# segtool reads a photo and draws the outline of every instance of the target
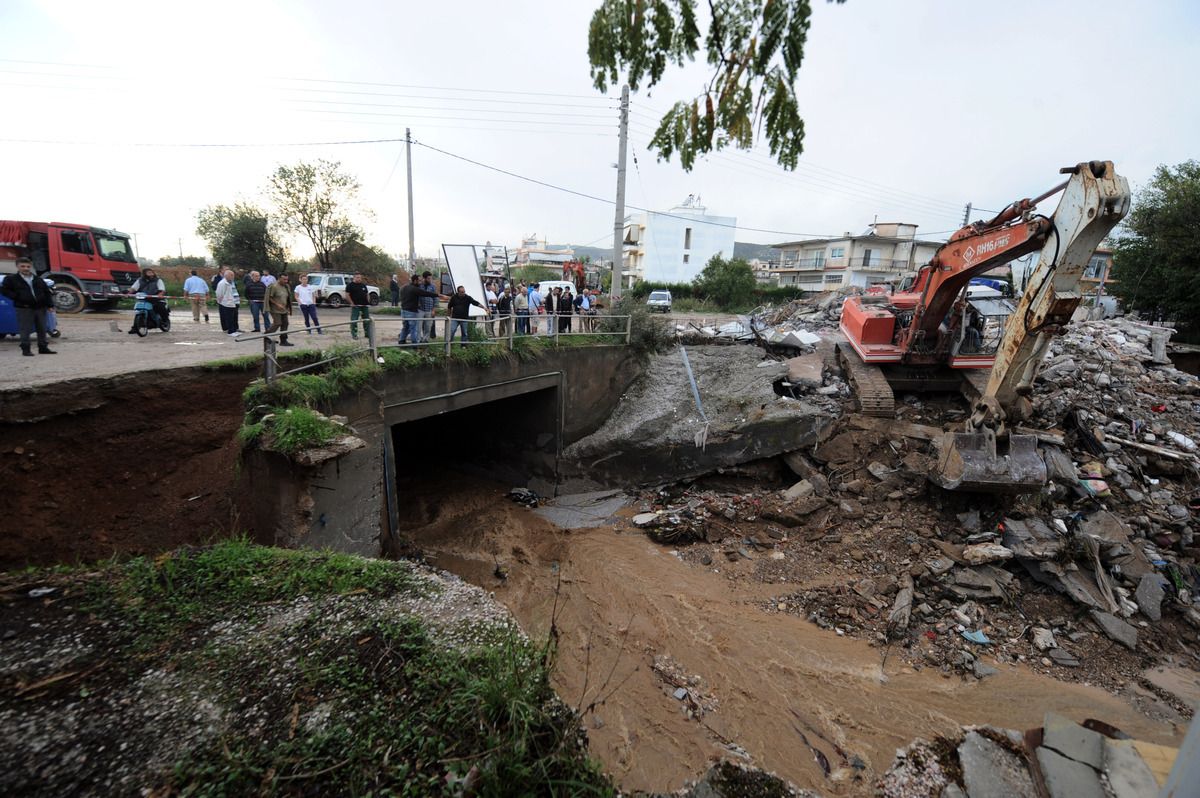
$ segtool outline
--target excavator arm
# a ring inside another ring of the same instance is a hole
[[[987,386],[963,433],[951,433],[941,438],[938,464],[929,478],[946,488],[995,492],[1036,492],[1045,483],[1046,473],[1034,436],[1013,434],[1008,426],[1031,417],[1032,407],[1028,399],[1036,376],[1053,336],[1062,334],[1081,300],[1080,280],[1096,248],[1129,211],[1131,195],[1126,179],[1117,174],[1111,161],[1094,161],[1061,170],[1071,176],[1062,187],[1063,196],[1049,224],[1040,256],[1015,313],[1010,314]]]

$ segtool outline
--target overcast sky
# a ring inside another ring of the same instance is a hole
[[[411,127],[417,255],[435,256],[444,242],[516,245],[528,234],[559,244],[612,246],[619,86],[604,97],[592,88],[586,54],[587,27],[595,2],[392,2],[361,0],[214,0],[190,5],[128,0],[0,0],[0,29],[4,30],[0,218],[84,223],[136,233],[141,256],[208,254],[194,232],[198,209],[255,196],[277,164],[322,158],[338,161],[362,183],[363,200],[376,212],[367,240],[398,256],[409,249],[403,133]],[[697,193],[711,214],[738,218],[737,240],[764,244],[864,230],[874,220],[918,223],[920,236],[941,240],[960,225],[966,202],[989,211],[1057,184],[1059,167],[1091,159],[1111,159],[1137,189],[1159,166],[1199,157],[1200,5],[1193,0],[1015,0],[1002,4],[938,0],[851,0],[842,6],[813,0],[814,17],[797,91],[807,132],[799,168],[790,174],[763,152],[726,151],[702,160],[690,174],[646,150],[658,118],[674,101],[696,95],[710,75],[702,59],[632,98],[627,210],[666,210]],[[312,256],[307,243],[295,242],[296,257]]]

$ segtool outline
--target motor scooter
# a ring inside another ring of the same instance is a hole
[[[154,303],[154,298],[144,293],[139,293],[135,295],[136,301],[134,310],[134,329],[139,337],[144,337],[148,334],[150,327],[157,327],[167,333],[170,329],[170,320],[167,314],[160,314]]]

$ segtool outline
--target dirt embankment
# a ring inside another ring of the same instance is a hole
[[[158,551],[227,534],[239,527],[234,500],[237,447],[235,435],[241,421],[240,395],[254,374],[190,368],[66,382],[24,391],[7,391],[0,402],[0,480],[4,485],[2,507],[6,536],[0,555],[0,569],[78,561],[93,561],[119,553],[138,554]]]

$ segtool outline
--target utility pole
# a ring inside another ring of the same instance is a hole
[[[415,267],[414,222],[411,153],[411,134],[410,129],[406,127],[407,178],[408,202],[408,227],[409,249],[409,271],[411,276]]]
[[[181,238],[177,239],[177,240],[179,248],[179,254],[180,260],[182,263],[183,256],[181,240]]]
[[[628,109],[629,87],[627,83],[622,89],[620,115],[617,189],[614,228],[613,262],[609,296],[611,300],[616,295],[623,268],[624,208],[626,169],[626,155],[628,131]]]
[[[962,224],[963,228],[969,224],[969,218],[972,208],[972,203],[967,203],[965,207],[963,220]]]

